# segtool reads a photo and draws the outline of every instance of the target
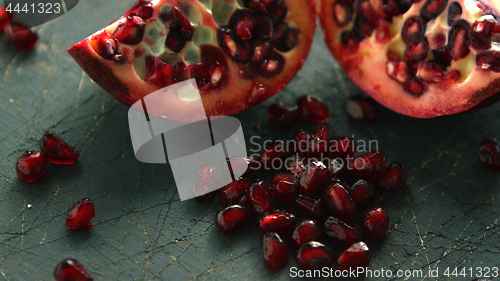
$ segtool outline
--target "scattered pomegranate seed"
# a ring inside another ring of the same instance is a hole
[[[28,50],[33,48],[38,40],[38,35],[26,26],[22,24],[13,22],[5,28],[6,35],[8,39],[12,42],[17,49],[22,50]]]
[[[284,159],[288,156],[287,148],[286,144],[282,141],[274,141],[273,143],[266,147],[262,153],[261,158],[262,165],[264,169],[268,170],[277,167],[281,167]]]
[[[220,191],[219,196],[220,204],[224,207],[234,204],[238,204],[242,198],[242,197],[246,195],[249,188],[251,184],[250,180],[243,178],[239,178],[236,180],[229,184],[224,188]]]
[[[383,177],[385,170],[386,161],[386,157],[384,152],[379,150],[380,151],[371,152],[364,155],[356,158],[350,163],[349,170],[352,174],[374,180],[379,180]]]
[[[338,137],[332,137],[330,140],[330,146],[329,150],[330,154],[330,158],[345,158],[348,156],[352,157],[355,154],[356,150],[356,144],[353,138],[346,136],[340,136]]]
[[[233,205],[220,210],[217,214],[216,219],[216,223],[217,227],[221,233],[225,234],[229,234],[240,231],[248,224],[250,217],[250,212],[247,208],[237,205]]]
[[[259,164],[257,160],[251,157],[237,157],[230,159],[230,161],[229,171],[233,174],[233,170],[236,171],[243,171],[245,166],[247,167],[245,172],[240,176],[245,177],[250,176],[254,174],[259,168]],[[238,177],[238,174],[233,176]]]
[[[356,205],[358,209],[362,207],[365,207],[373,201],[375,193],[375,189],[373,185],[369,182],[363,179],[360,179],[351,187],[353,200]]]
[[[288,131],[291,130],[298,120],[297,110],[297,106],[290,106],[282,104],[270,104],[267,109],[269,117],[277,126],[279,128],[284,131]]]
[[[6,26],[9,24],[10,20],[9,18],[10,18],[9,14],[6,10],[4,6],[1,6],[0,9],[0,32],[3,32]]]
[[[315,160],[307,166],[306,170],[303,174],[300,182],[301,184],[301,191],[307,195],[313,196],[318,193],[322,191],[330,177],[330,171],[321,161]]]
[[[356,268],[361,267],[367,268],[370,263],[372,255],[371,256],[371,251],[368,247],[364,242],[358,242],[342,252],[338,257],[336,261],[336,266],[337,270],[342,270],[340,271],[349,270],[356,270]]]
[[[78,151],[71,145],[59,136],[53,132],[47,131],[42,137],[40,143],[40,147],[41,151],[47,155],[50,162],[54,164],[65,165],[73,164],[78,161],[80,155]]]
[[[324,214],[325,209],[324,204],[322,199],[316,199],[305,196],[301,194],[295,199],[295,205],[298,210],[303,216],[311,218],[319,218],[323,216]]]
[[[312,220],[306,220],[297,225],[292,235],[292,241],[295,247],[299,247],[304,244],[311,241],[317,241],[321,238],[322,230],[319,224]]]
[[[273,179],[273,183],[271,189],[272,195],[284,203],[289,203],[293,201],[299,194],[300,190],[300,184],[298,179],[294,175],[288,174],[277,174]]]
[[[308,148],[309,144],[310,136],[307,132],[302,129],[301,129],[295,134],[294,139],[295,146],[294,149],[294,153],[299,155],[302,156],[307,156]]]
[[[261,214],[271,211],[272,207],[272,198],[270,192],[270,188],[268,183],[264,181],[260,181],[251,185],[248,191],[248,197],[250,206],[256,213]]]
[[[200,168],[196,177],[193,189],[193,194],[198,197],[194,198],[200,202],[205,202],[213,198],[215,195],[214,191],[220,187],[221,179],[216,167],[211,165],[207,165]]]
[[[258,226],[259,229],[262,233],[271,232],[281,233],[290,231],[294,228],[296,221],[295,215],[289,212],[285,211],[275,211],[265,215],[259,219]]]
[[[360,229],[356,226],[352,226],[334,217],[329,217],[325,222],[325,229],[327,234],[336,241],[342,244],[349,246],[353,244],[361,239],[361,233]]]
[[[328,150],[329,148],[329,130],[327,126],[321,124],[314,132],[309,139],[307,154],[308,158],[313,158],[321,160],[329,156]]]
[[[309,96],[304,96],[298,99],[297,103],[299,111],[299,116],[302,120],[311,122],[322,123],[326,122],[329,114],[329,110],[326,104],[318,97],[311,95],[307,95]]]
[[[289,254],[288,249],[286,245],[278,234],[273,232],[265,233],[263,240],[263,255],[264,265],[271,270],[278,270],[283,268],[288,262],[289,258]]]
[[[352,198],[350,191],[350,187],[346,183],[339,181],[332,181],[327,187],[325,191],[325,201],[327,206],[332,213],[332,215],[344,221],[348,220],[354,216],[356,211],[356,206]]]
[[[349,98],[346,104],[346,112],[349,118],[355,121],[365,123],[375,123],[379,116],[379,111],[376,103],[370,98],[362,96],[356,96]]]
[[[85,198],[78,201],[67,211],[66,220],[66,226],[69,231],[75,231],[81,228],[88,230],[95,228],[90,224],[91,219],[95,216],[95,207],[93,202],[89,198]]]
[[[487,139],[482,142],[479,148],[478,155],[479,162],[485,167],[491,170],[496,171],[500,171],[500,144],[497,140],[493,139]]]
[[[53,272],[53,276],[56,281],[93,281],[93,279],[87,271],[82,264],[80,264],[76,259],[69,258],[60,262],[55,268]]]
[[[379,207],[374,207],[367,209],[363,215],[361,225],[362,230],[364,235],[370,239],[377,240],[383,237],[388,229],[389,225],[389,216],[383,208]]]
[[[395,190],[400,189],[406,186],[407,178],[407,172],[406,168],[402,164],[398,162],[394,162],[387,168],[382,179],[379,182],[381,189],[386,190]]]
[[[319,269],[330,266],[333,261],[333,254],[330,248],[321,243],[315,241],[311,241],[306,243],[301,246],[298,252],[296,257],[296,261],[298,265],[301,269],[307,270],[309,269],[314,270]]]
[[[15,166],[15,170],[18,178],[23,181],[28,182],[33,182],[37,180],[43,174],[44,174],[48,167],[48,157],[43,153],[37,151],[27,150],[17,159]]]

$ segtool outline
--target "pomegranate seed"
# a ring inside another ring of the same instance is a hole
[[[277,52],[273,52],[261,65],[261,71],[262,69],[261,76],[264,78],[268,78],[268,79],[276,76],[282,73],[283,70],[285,65],[285,59],[282,55]]]
[[[333,254],[330,248],[319,242],[312,241],[306,243],[301,246],[298,252],[296,257],[296,261],[298,265],[301,269],[308,270],[315,270],[320,269],[324,267],[328,267],[332,264],[333,260]]]
[[[290,203],[296,198],[300,191],[300,184],[298,179],[294,176],[290,174],[277,174],[273,179],[273,183],[271,189],[272,195],[284,203]]]
[[[330,210],[334,216],[344,221],[348,220],[354,216],[356,211],[356,206],[349,191],[351,189],[347,184],[340,181],[332,181],[327,187],[325,191],[325,199],[326,205]]]
[[[38,40],[38,35],[29,28],[23,24],[11,22],[10,26],[7,26],[5,30],[7,38],[11,41],[18,50],[28,50],[33,48]]]
[[[373,185],[365,180],[361,179],[360,179],[351,187],[353,200],[356,205],[358,209],[362,207],[365,207],[374,200],[375,189]]]
[[[497,140],[493,139],[487,139],[482,142],[479,148],[478,155],[479,162],[485,167],[491,170],[496,171],[500,171],[500,144]]]
[[[37,180],[47,170],[48,166],[48,157],[43,153],[37,151],[27,150],[17,159],[15,166],[15,170],[18,178],[25,182],[33,182]]]
[[[250,217],[250,212],[247,208],[237,205],[233,205],[220,210],[217,214],[216,219],[216,223],[217,227],[222,234],[230,234],[235,232],[240,231],[248,224]]]
[[[273,30],[273,35],[272,42],[275,48],[279,51],[283,52],[287,52],[293,49],[298,43],[299,30],[295,28],[290,28],[287,23],[282,23]]]
[[[288,249],[286,245],[278,234],[272,232],[264,234],[263,243],[263,259],[265,266],[271,270],[278,270],[283,268],[288,262],[289,258],[289,254]]]
[[[247,40],[252,39],[252,32],[256,25],[256,23],[254,19],[249,19],[249,18],[245,16],[246,17],[242,17],[236,26],[236,34],[242,39]]]
[[[314,132],[309,139],[309,143],[307,153],[308,158],[314,158],[319,160],[323,160],[324,158],[328,156],[327,154],[329,147],[329,142],[328,144],[329,136],[329,130],[327,126],[321,124]]]
[[[447,47],[449,52],[451,55],[453,60],[458,60],[463,58],[467,56],[470,52],[470,45],[472,34],[471,28],[469,24],[466,20],[461,20],[455,24],[449,32],[448,38],[449,38]]]
[[[296,219],[295,215],[289,212],[285,211],[275,211],[265,215],[259,219],[258,226],[259,229],[262,233],[271,232],[281,233],[291,231],[295,227]]]
[[[295,134],[294,139],[295,143],[294,152],[295,153],[301,156],[307,156],[308,149],[310,140],[310,136],[307,132],[302,129],[301,129]]]
[[[406,43],[412,42],[420,39],[424,36],[426,28],[426,26],[424,20],[419,16],[415,16],[408,18],[405,22],[402,28],[401,33],[403,41]]]
[[[220,204],[224,207],[226,207],[232,204],[236,204],[240,201],[242,197],[246,195],[251,183],[248,179],[243,178],[239,178],[234,181],[226,186],[226,187],[222,189],[219,195]]]
[[[472,27],[471,47],[477,50],[481,51],[486,50],[491,48],[491,37],[495,25],[495,21],[485,20],[480,22],[479,21],[475,21]]]
[[[257,160],[251,157],[236,157],[229,159],[229,164],[230,162],[229,169],[230,173],[234,173],[234,171],[238,171],[240,174],[243,170],[245,172],[240,176],[245,177],[250,176],[254,174],[259,168],[259,164]],[[234,175],[237,176],[239,175]]]
[[[445,72],[437,63],[431,62],[423,61],[419,63],[418,68],[417,76],[422,80],[431,83],[439,83],[443,82],[445,76]]]
[[[355,154],[356,150],[356,144],[353,138],[346,136],[337,136],[339,137],[334,137],[330,139],[330,146],[329,150],[330,154],[330,158],[345,158],[349,156],[351,157]]]
[[[448,12],[448,17],[447,22],[449,26],[452,26],[460,20],[462,13],[463,12],[462,7],[459,3],[455,1],[450,4]]]
[[[295,205],[299,212],[306,217],[313,218],[319,218],[323,216],[325,208],[322,199],[315,199],[302,195],[298,195],[298,196],[295,200]]]
[[[179,53],[184,47],[186,42],[181,32],[177,30],[173,30],[169,32],[169,33],[166,40],[166,44],[165,44],[168,48],[177,53]]]
[[[268,212],[272,209],[272,201],[269,184],[264,181],[260,181],[251,185],[248,191],[248,196],[249,202],[251,207],[256,213],[261,214]]]
[[[306,220],[297,225],[292,235],[292,241],[295,247],[299,247],[308,242],[313,241],[317,241],[321,238],[321,234],[322,234],[320,225],[316,222],[312,220]]]
[[[311,95],[307,95],[309,96],[304,96],[298,99],[297,103],[299,111],[299,116],[302,120],[311,122],[322,123],[326,122],[329,114],[329,109],[325,103],[318,97]]]
[[[194,32],[194,28],[191,24],[188,18],[180,11],[178,7],[174,7],[173,10],[173,24],[170,29],[178,30],[180,31],[185,41],[186,40],[187,41],[191,40]]]
[[[291,130],[298,120],[297,111],[297,106],[289,106],[281,104],[272,104],[268,106],[267,111],[270,119],[274,123],[283,131],[287,131]]]
[[[352,174],[374,180],[380,180],[384,174],[385,170],[386,161],[386,157],[384,151],[377,151],[371,152],[356,158],[351,162],[349,164],[349,170]]]
[[[372,99],[362,96],[356,96],[350,98],[347,102],[346,106],[346,110],[348,117],[355,121],[365,123],[375,123],[379,116],[379,111],[376,103]]]
[[[480,68],[481,70],[485,71],[490,70],[496,72],[500,72],[500,52],[496,51],[488,50],[487,51],[483,51],[477,54],[476,57],[476,63]]]
[[[268,2],[264,4],[269,13],[269,17],[272,21],[272,25],[277,25],[282,22],[285,18],[288,11],[288,9],[286,5],[282,0],[277,0],[279,1],[262,1],[264,2]]]
[[[338,25],[342,27],[348,24],[352,20],[354,9],[353,4],[349,1],[338,1],[334,6],[333,12],[334,18],[334,19]]]
[[[139,0],[132,7],[125,15],[125,17],[129,16],[130,15],[136,15],[140,17],[144,20],[151,18],[153,14],[154,10],[153,11],[151,0]]]
[[[10,22],[10,18],[9,14],[6,10],[4,6],[1,6],[0,9],[0,32],[3,32],[5,28],[9,23]]]
[[[97,43],[99,50],[100,55],[104,58],[109,60],[113,60],[113,59],[118,61],[122,59],[122,54],[118,53],[118,44],[116,38],[112,37],[110,34],[105,31],[104,31],[98,36],[97,41]]]
[[[406,168],[402,164],[398,162],[394,162],[389,165],[386,170],[383,177],[379,182],[380,186],[383,190],[397,190],[402,188],[406,186],[407,178],[407,172]]]
[[[55,268],[53,272],[53,276],[56,281],[93,281],[93,279],[87,271],[82,264],[80,264],[76,259],[69,258],[60,262]]]
[[[257,63],[261,63],[265,61],[272,53],[273,49],[273,46],[268,42],[263,42],[255,46],[253,56],[251,60],[253,62]]]
[[[66,165],[70,164],[74,164],[79,158],[79,152],[71,145],[59,136],[53,132],[47,131],[42,137],[40,143],[40,148],[42,153],[46,154],[50,162],[54,164]]]
[[[181,82],[187,80],[189,77],[189,73],[187,65],[182,61],[181,61],[177,63],[172,67],[172,82],[175,83]]]
[[[307,167],[300,181],[301,187],[301,191],[307,195],[312,196],[322,191],[330,177],[330,170],[320,161],[314,159]]]
[[[287,147],[283,141],[279,140],[270,144],[263,152],[261,156],[261,161],[264,169],[268,170],[272,168],[278,168],[283,166],[283,160],[288,156]]]
[[[303,162],[299,156],[293,156],[288,163],[287,170],[289,170],[293,175],[299,179],[302,178],[303,173],[305,172],[306,168]]]
[[[163,87],[168,86],[172,84],[172,66],[168,64],[153,56],[148,56],[145,60],[147,73],[146,80],[153,82]]]
[[[361,227],[365,236],[371,239],[376,240],[381,239],[385,234],[388,229],[389,225],[389,216],[383,208],[379,207],[371,207],[365,211],[362,218]]]
[[[449,0],[428,0],[421,9],[420,14],[424,20],[424,21],[428,22],[433,19],[434,19],[441,14],[442,14],[447,5],[448,1]]]
[[[405,60],[412,62],[418,62],[426,59],[428,55],[429,49],[429,43],[427,37],[423,37],[419,40],[413,41],[408,44],[406,49],[404,55]]]
[[[91,219],[95,216],[95,208],[94,204],[91,199],[87,198],[78,201],[67,211],[66,220],[66,226],[69,231],[74,231],[83,228],[87,230],[90,230],[94,228],[90,223]]]
[[[116,30],[114,31],[113,36],[119,41],[125,44],[130,45],[136,45],[142,41],[145,28],[146,24],[144,20],[137,16],[133,16],[129,15],[126,19],[125,23],[118,26]]]
[[[194,196],[196,196],[196,200],[200,202],[205,202],[213,198],[215,195],[214,191],[221,186],[221,179],[216,167],[211,165],[207,165],[200,168],[196,176],[197,177],[194,184],[193,191]]]
[[[325,222],[325,227],[327,235],[334,239],[336,241],[342,244],[349,246],[353,244],[361,239],[361,233],[360,229],[356,226],[352,226],[334,217],[329,217]]]
[[[402,61],[397,61],[391,60],[387,63],[386,67],[386,71],[390,78],[400,83],[404,83],[408,82],[411,76],[410,71],[406,62]]]
[[[405,84],[404,85],[404,90],[410,93],[415,96],[421,96],[425,90],[425,86],[421,80],[417,77],[413,77],[409,79],[409,81]]]
[[[336,266],[337,270],[342,270],[340,271],[348,270],[346,271],[355,270],[361,267],[366,269],[370,263],[372,255],[371,256],[371,251],[368,247],[364,242],[358,242],[342,252],[338,257],[336,261]]]

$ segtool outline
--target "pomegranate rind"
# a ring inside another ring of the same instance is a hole
[[[472,108],[487,98],[492,96],[500,90],[500,73],[480,70],[479,66],[475,65],[471,74],[463,82],[453,84],[445,90],[437,84],[427,84],[427,91],[421,96],[417,97],[404,91],[401,84],[389,78],[386,72],[386,65],[388,61],[387,54],[391,43],[377,42],[375,38],[376,30],[373,36],[361,42],[357,51],[350,50],[341,43],[340,36],[345,29],[337,24],[333,16],[334,5],[339,0],[322,0],[319,7],[320,22],[324,32],[324,37],[327,45],[349,79],[378,102],[390,109],[401,114],[419,118],[429,118],[460,113]],[[392,20],[398,22],[402,25],[409,17],[417,15],[426,1],[421,1],[415,4],[403,15],[399,15]],[[482,4],[500,12],[500,1],[484,0]],[[453,1],[449,1],[447,9]],[[398,33],[399,29],[392,32]],[[464,14],[468,13],[464,8]]]
[[[288,11],[285,21],[291,23],[300,30],[297,46],[288,52],[280,53],[285,59],[284,70],[276,76],[269,79],[258,76],[252,79],[242,79],[238,77],[238,65],[234,63],[227,56],[228,70],[226,80],[230,82],[228,86],[206,91],[200,91],[205,111],[208,116],[225,116],[235,114],[260,103],[282,90],[292,79],[302,66],[311,48],[316,25],[316,3],[311,0],[283,0],[288,7]],[[162,88],[156,84],[150,83],[140,78],[135,71],[133,63],[134,46],[123,45],[121,50],[125,55],[125,59],[119,62],[103,59],[93,46],[98,35],[105,30],[111,34],[119,24],[124,23],[126,19],[122,17],[107,27],[98,31],[80,42],[70,47],[67,51],[91,79],[116,99],[125,105],[130,106],[149,94]],[[198,109],[192,102],[182,100],[175,96],[170,96],[157,106],[163,110],[160,117],[176,121],[190,120],[190,115]],[[209,11],[199,2],[195,0],[184,0],[181,2],[188,2],[193,6],[199,8],[202,14],[199,22],[216,30],[218,27]],[[181,1],[173,0],[161,0],[153,3],[154,16],[147,21],[157,20],[160,6],[166,3],[176,6]]]

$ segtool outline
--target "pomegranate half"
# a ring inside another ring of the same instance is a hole
[[[383,105],[399,113],[415,117],[426,118],[463,112],[477,105],[500,90],[500,1],[492,0],[452,0],[321,0],[320,17],[328,47],[344,70],[347,76],[364,91]]]
[[[258,104],[280,91],[294,76],[301,67],[310,50],[315,29],[315,6],[313,0],[139,0],[123,17],[68,49],[69,53],[92,79],[119,101],[129,106],[149,94],[172,84],[194,78],[200,91],[205,111],[208,116],[231,115]],[[192,100],[179,94],[166,97],[158,106],[162,111],[162,117],[179,121],[188,120],[196,109]]]

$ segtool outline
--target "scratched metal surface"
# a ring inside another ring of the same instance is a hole
[[[62,258],[73,257],[84,263],[96,280],[175,280],[195,279],[210,280],[275,279],[288,280],[289,271],[269,272],[261,262],[261,236],[253,225],[241,234],[230,237],[221,236],[212,223],[218,203],[197,204],[194,200],[180,203],[168,165],[143,165],[134,158],[127,123],[127,109],[106,94],[86,76],[65,52],[68,47],[121,15],[133,2],[96,1],[83,1],[67,14],[38,28],[41,40],[33,52],[19,54],[1,37],[0,45],[0,280],[51,280],[52,269]],[[332,109],[328,123],[335,134],[348,134],[364,140],[376,139],[390,159],[404,162],[410,170],[409,185],[406,189],[381,196],[376,203],[386,207],[391,219],[390,231],[383,241],[369,244],[375,252],[371,269],[418,269],[455,267],[500,266],[499,258],[500,176],[480,167],[475,156],[478,144],[485,137],[499,137],[500,104],[473,114],[428,120],[411,119],[383,109],[381,119],[375,124],[369,126],[350,122],[342,110],[347,96],[359,92],[343,75],[327,50],[318,31],[312,52],[303,69],[284,91],[264,104],[237,115],[242,122],[246,136],[258,135],[264,138],[281,138],[291,136],[277,131],[264,115],[266,104],[280,100],[288,103],[306,92],[323,97]],[[16,178],[13,166],[16,158],[24,149],[36,148],[38,140],[46,129],[55,130],[81,150],[81,159],[76,165],[65,167],[52,166],[40,180],[32,184],[23,183]],[[64,219],[68,207],[83,196],[92,198],[97,207],[94,230],[70,233],[65,230]],[[425,275],[411,280],[437,280]]]

